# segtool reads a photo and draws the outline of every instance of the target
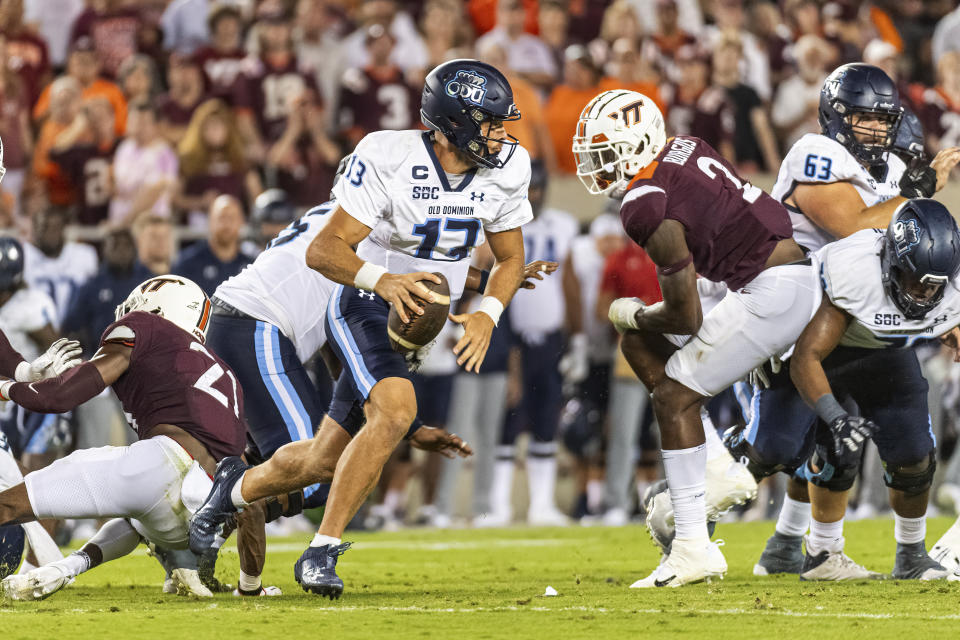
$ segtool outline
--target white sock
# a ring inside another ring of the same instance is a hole
[[[320,547],[330,545],[335,545],[337,546],[341,544],[341,539],[316,533],[309,546],[314,547]]]
[[[705,437],[706,453],[706,460],[713,460],[720,457],[728,458],[733,460],[720,438],[709,414],[704,407],[701,411],[701,418],[703,425]]]
[[[926,529],[926,517],[922,516],[918,518],[905,518],[895,514],[895,529],[894,533],[896,542],[900,544],[913,544],[925,541]]]
[[[543,457],[537,457],[529,456],[527,460],[528,483],[530,499],[529,512],[543,512],[555,509],[555,503],[554,496],[556,480],[556,460],[555,456]]]
[[[665,472],[674,511],[676,538],[686,540],[708,538],[706,519],[705,496],[706,448],[704,444],[696,447],[677,450],[661,450]]]
[[[604,496],[605,484],[602,480],[589,480],[586,486],[587,508],[590,513],[597,513],[601,510]]]
[[[242,493],[243,475],[234,485],[231,491],[231,500],[234,506],[240,509],[247,507],[249,503],[243,498]]]
[[[508,518],[512,512],[511,501],[512,486],[515,464],[513,459],[505,460],[498,459],[495,463],[493,479],[490,489],[490,502],[492,513],[498,516],[504,516]]]
[[[49,566],[57,566],[62,568],[68,576],[75,577],[88,570],[89,570],[91,561],[88,555],[82,551],[75,551],[62,559],[54,562]]]
[[[814,556],[824,551],[832,553],[838,553],[843,550],[845,541],[842,534],[843,530],[843,518],[836,522],[823,523],[811,518],[810,534],[807,539],[807,553]]]
[[[239,575],[238,586],[241,591],[250,592],[259,591],[261,587],[261,576],[251,576],[246,574],[241,570]]]
[[[783,506],[780,511],[776,525],[776,532],[784,535],[793,536],[801,536],[805,534],[810,526],[811,514],[811,504],[795,500],[785,495]]]
[[[389,489],[384,497],[383,506],[390,518],[394,518],[401,508],[403,496],[403,491],[399,489]]]

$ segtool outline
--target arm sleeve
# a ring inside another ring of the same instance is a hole
[[[105,384],[95,365],[89,361],[55,378],[51,378],[38,382],[13,384],[9,390],[10,399],[19,405],[29,410],[44,413],[62,413],[70,410],[94,397],[104,390]]]
[[[14,379],[17,366],[25,360],[21,354],[14,349],[4,333],[0,330],[0,375],[10,379]]]
[[[665,192],[662,188],[652,185],[645,184],[631,189],[624,198],[620,210],[620,218],[627,235],[640,246],[644,246],[649,238],[665,218],[667,197]]]
[[[339,205],[352,217],[372,229],[390,211],[390,199],[379,172],[376,159],[388,156],[372,139],[375,136],[367,135],[357,146],[348,163],[343,176],[333,188],[333,194]]]

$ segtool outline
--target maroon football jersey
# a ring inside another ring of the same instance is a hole
[[[7,34],[6,51],[7,59],[6,66],[20,77],[30,104],[35,104],[43,88],[41,84],[46,74],[50,72],[50,64],[47,45],[44,40],[22,29],[18,34]]]
[[[62,168],[63,172],[69,179],[79,199],[77,222],[83,225],[96,225],[107,218],[110,199],[112,195],[112,165],[114,153],[119,142],[103,147],[90,143],[79,143],[63,151],[51,151],[50,158]]]
[[[366,69],[353,68],[347,71],[344,76],[340,101],[341,105],[340,120],[341,128],[351,130],[357,141],[370,132],[382,130],[402,130],[412,128],[419,122],[420,93],[407,84],[401,71],[395,68],[389,73],[379,73]]]
[[[222,53],[211,47],[205,47],[198,50],[193,57],[194,61],[203,71],[207,92],[216,97],[226,97],[231,96],[231,91],[242,70],[246,54],[241,48],[231,52]]]
[[[251,111],[256,120],[259,130],[265,141],[272,144],[282,137],[291,108],[291,102],[305,91],[311,92],[313,99],[319,103],[319,94],[313,74],[300,67],[295,57],[291,56],[287,64],[280,68],[270,67],[265,60],[248,58],[244,63],[243,74],[238,78],[235,88],[234,106]]]
[[[688,103],[679,100],[679,92],[675,92],[676,100],[670,104],[667,120],[668,130],[679,136],[691,136],[700,138],[710,145],[716,147],[723,141],[732,141],[735,127],[734,113],[724,90],[718,87],[710,87],[700,94],[695,101]]]
[[[178,426],[205,445],[210,454],[218,461],[224,457],[241,455],[245,446],[245,429],[242,391],[230,367],[187,332],[159,316],[145,312],[132,312],[110,325],[101,337],[101,344],[118,342],[132,347],[130,367],[112,386],[130,423],[141,439],[149,437],[152,429],[159,424],[170,424]]]
[[[75,42],[79,37],[88,36],[93,40],[101,66],[102,73],[112,79],[116,77],[117,72],[124,60],[137,53],[137,43],[138,32],[143,23],[139,9],[132,7],[124,7],[111,11],[101,12],[89,7],[76,18],[71,31],[71,42]]]
[[[743,287],[762,271],[768,258],[779,241],[792,236],[792,227],[786,209],[768,194],[739,177],[731,166],[720,154],[699,138],[679,136],[671,139],[654,161],[632,180],[621,204],[620,215],[626,233],[642,247],[664,219],[678,220],[685,227],[686,239],[697,273],[716,282],[725,282],[732,291]]]
[[[924,129],[927,133],[939,139],[939,150],[954,146],[960,146],[960,104],[952,105],[948,97],[938,88],[932,88],[923,91],[923,104],[918,114],[922,121]]]

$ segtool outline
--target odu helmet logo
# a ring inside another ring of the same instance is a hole
[[[919,245],[919,238],[920,232],[916,220],[911,219],[909,220],[896,222],[893,227],[893,232],[896,252],[899,259],[913,247]]]
[[[449,96],[461,98],[468,102],[478,106],[482,106],[486,92],[485,85],[487,79],[483,76],[468,70],[460,70],[453,79],[447,82],[445,86],[445,91]]]

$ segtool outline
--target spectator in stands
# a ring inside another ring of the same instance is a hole
[[[713,4],[713,13],[716,24],[706,29],[704,34],[706,46],[711,50],[724,32],[735,31],[739,34],[742,45],[741,75],[743,82],[753,88],[764,102],[769,101],[772,95],[772,86],[770,82],[769,62],[765,53],[765,49],[755,36],[746,29],[746,16],[743,6],[743,0],[715,0]]]
[[[341,41],[346,28],[346,16],[330,2],[311,0],[299,0],[297,6],[294,36],[296,56],[304,66],[313,70],[322,101],[325,107],[325,126],[330,130],[334,129],[339,106],[339,94],[341,78],[346,66],[345,57]]]
[[[550,174],[556,171],[557,163],[550,132],[546,122],[539,94],[531,84],[511,71],[507,64],[506,52],[499,44],[491,43],[477,50],[477,57],[501,70],[510,82],[516,105],[521,114],[521,119],[504,123],[507,133],[517,138],[530,154],[531,160],[543,162]]]
[[[864,48],[862,58],[863,62],[879,67],[893,80],[897,87],[901,102],[904,106],[915,112],[919,109],[922,99],[922,85],[912,85],[908,82],[905,74],[901,72],[902,68],[901,64],[902,58],[898,53],[896,47],[890,43],[879,39],[873,39]]]
[[[29,103],[33,104],[39,96],[42,88],[49,82],[51,70],[47,44],[44,40],[25,27],[23,20],[24,16],[23,0],[3,0],[0,4],[0,34],[6,37],[6,55],[0,59],[6,67],[17,73],[23,84],[23,90]]]
[[[419,114],[421,87],[414,87],[408,84],[402,71],[390,61],[395,42],[392,35],[381,25],[375,24],[368,28],[366,38],[369,63],[363,68],[355,67],[348,69],[343,77],[340,98],[339,130],[352,149],[367,133],[379,130],[400,130],[413,128],[420,121]]]
[[[858,16],[860,2],[854,3],[846,1],[832,1],[825,4],[821,12],[823,25],[823,34],[826,40],[832,44],[838,55],[837,65],[860,61],[865,42],[864,35]]]
[[[683,46],[696,44],[696,39],[694,35],[680,27],[678,6],[676,0],[656,0],[656,17],[655,28],[643,47],[644,59],[661,68],[671,81],[676,79],[677,73],[674,61],[678,50]],[[627,38],[628,42],[636,42],[636,38]]]
[[[176,51],[186,54],[191,54],[206,45],[210,39],[210,35],[214,33],[214,28],[208,21],[208,16],[219,8],[216,0],[174,0],[168,4],[161,18],[161,26],[163,30],[163,48],[169,51]]]
[[[538,22],[540,39],[548,46],[552,55],[557,69],[562,68],[564,50],[570,43],[568,34],[571,16],[568,5],[561,0],[547,0],[539,3]]]
[[[941,18],[934,31],[931,42],[932,57],[935,65],[938,65],[941,58],[947,51],[956,51],[960,50],[960,4],[956,9]]]
[[[132,228],[133,235],[135,239],[138,260],[149,270],[152,275],[161,275],[170,273],[174,252],[174,242],[173,227],[170,218],[147,214],[142,216],[137,216]]]
[[[75,196],[70,179],[50,157],[50,151],[56,139],[74,120],[82,104],[80,83],[74,78],[66,75],[58,78],[50,86],[49,92],[50,98],[49,116],[44,121],[40,128],[32,162],[32,174],[39,188],[47,194],[50,204],[60,207],[66,207],[72,204]]]
[[[87,8],[78,16],[71,30],[70,41],[74,42],[83,37],[88,37],[92,40],[95,52],[102,65],[102,71],[108,78],[115,78],[122,62],[138,51],[138,33],[143,23],[140,10],[136,3],[126,0],[101,0],[97,2],[88,4]]]
[[[347,63],[364,67],[370,61],[364,45],[366,29],[375,24],[381,25],[394,36],[396,43],[392,57],[392,62],[402,69],[408,76],[408,80],[412,85],[421,83],[428,69],[428,54],[426,46],[411,16],[399,8],[397,0],[366,0],[360,4],[358,19],[359,27],[342,41],[344,55],[343,60]]]
[[[207,214],[215,198],[221,194],[229,195],[243,202],[251,202],[262,190],[259,174],[250,167],[244,155],[243,142],[232,111],[222,100],[212,99],[201,104],[194,112],[189,126],[178,147],[179,167],[179,184],[174,202],[177,209],[186,213],[187,222],[192,226],[205,228]]]
[[[576,172],[576,163],[571,150],[571,138],[576,128],[576,124],[583,107],[600,92],[599,84],[600,72],[586,47],[581,45],[572,45],[565,50],[564,82],[554,88],[546,104],[544,115],[549,130],[557,160],[558,169],[562,172],[572,174]]]
[[[84,11],[84,0],[45,0],[41,2],[28,2],[25,8],[24,23],[45,42],[48,48],[50,63],[56,69],[62,68],[65,64],[68,50],[70,30],[74,21]]]
[[[704,20],[700,0],[675,0],[675,4],[677,11],[677,24],[679,29],[689,34],[696,36],[703,30]],[[628,0],[629,4],[632,6],[639,21],[642,34],[653,34],[657,28],[657,22],[659,18],[658,10],[661,0]]]
[[[734,123],[734,151],[738,170],[743,173],[754,173],[762,169],[768,172],[779,171],[780,159],[776,139],[762,102],[754,89],[740,81],[740,64],[742,60],[742,44],[736,31],[727,31],[721,35],[714,48],[712,59],[714,85],[725,89],[727,98],[733,109]]]
[[[178,145],[186,130],[195,109],[205,98],[204,81],[201,68],[193,58],[174,53],[169,58],[167,77],[168,92],[158,97],[156,103],[159,116],[159,125],[162,136],[174,147]]]
[[[819,132],[818,116],[820,92],[834,54],[830,45],[818,36],[808,34],[801,37],[793,47],[793,52],[796,59],[797,73],[783,81],[778,87],[771,110],[771,119],[778,132],[784,149],[789,149],[803,134]]]
[[[209,42],[204,41],[194,54],[194,58],[203,71],[207,91],[212,95],[218,97],[227,97],[240,74],[246,54],[242,47],[243,20],[242,15],[236,7],[229,5],[217,5],[204,22],[209,25],[210,37]],[[184,5],[190,2],[206,3],[207,0],[188,0],[184,2],[177,0],[169,6]]]
[[[91,38],[84,36],[72,42],[67,62],[66,74],[79,82],[83,98],[102,96],[107,98],[114,110],[117,136],[123,135],[127,114],[127,104],[122,91],[117,85],[110,81],[100,77],[100,62]],[[50,84],[42,92],[33,109],[33,117],[36,122],[46,117],[50,104]]]
[[[167,217],[171,216],[171,196],[175,188],[178,171],[177,156],[160,134],[156,108],[147,102],[131,105],[127,126],[127,135],[117,148],[113,166],[114,194],[109,206],[109,219],[115,224],[130,225],[136,216],[148,212],[155,216]]]
[[[128,104],[153,101],[161,90],[156,66],[152,58],[144,54],[137,54],[123,61],[119,68],[117,81],[123,93]]]
[[[456,58],[469,57],[469,47],[472,37],[469,21],[465,14],[462,3],[456,0],[428,0],[424,5],[420,22],[420,29],[428,56],[426,68],[430,69],[448,60]]]
[[[937,65],[938,86],[926,90],[923,94],[923,103],[920,116],[926,133],[928,146],[933,153],[949,147],[960,147],[960,50],[946,52],[941,56]]]
[[[3,160],[6,170],[3,189],[13,197],[13,212],[19,213],[19,200],[33,146],[33,138],[30,126],[30,101],[21,78],[10,66],[4,65],[0,68],[0,130],[3,134],[4,155]],[[8,60],[9,44],[6,35],[0,34],[0,61]]]
[[[784,12],[786,23],[793,35],[795,41],[805,35],[810,35],[822,37],[823,30],[820,18],[820,7],[817,0],[787,0],[784,4]]]
[[[758,39],[758,43],[765,52],[769,64],[771,84],[775,87],[783,80],[794,72],[789,53],[793,40],[792,33],[783,21],[780,9],[776,3],[766,2],[757,2],[751,7],[750,14],[752,26],[752,31]]]
[[[95,226],[107,218],[110,200],[114,190],[112,164],[118,143],[115,133],[113,109],[104,97],[95,97],[86,100],[78,111],[71,125],[57,136],[50,150],[50,158],[68,179],[73,189],[74,221],[83,225]]]
[[[548,46],[537,37],[524,31],[525,12],[522,0],[499,0],[497,7],[497,27],[477,39],[476,46],[479,49],[494,43],[499,44],[507,53],[508,67],[542,91],[547,93],[557,80],[558,68]]]
[[[736,162],[732,141],[735,123],[732,108],[722,87],[709,85],[709,59],[697,46],[687,45],[677,53],[677,62],[680,78],[673,90],[673,96],[667,117],[667,130],[676,135],[688,135],[702,138],[731,162]]]
[[[627,0],[616,0],[607,7],[604,14],[598,41],[590,44],[593,49],[600,52],[599,57],[606,58],[609,47],[617,40],[624,38],[634,41],[639,41],[643,34],[643,29],[635,6]]]
[[[652,65],[650,59],[641,55],[635,40],[627,38],[621,38],[612,43],[610,60],[606,66],[607,76],[602,79],[599,86],[601,91],[621,89],[639,92],[651,98],[657,105],[666,117],[668,108],[659,91],[660,75]]]
[[[57,316],[53,324],[56,329],[60,327],[73,292],[97,271],[97,254],[92,246],[66,240],[66,228],[69,220],[66,211],[49,207],[36,212],[32,219],[32,243],[24,243],[24,279],[30,287],[38,288],[48,294],[55,304]]]
[[[210,207],[208,219],[208,236],[206,241],[197,242],[182,250],[175,265],[172,269],[172,273],[186,277],[198,284],[208,296],[212,295],[221,282],[237,274],[253,261],[240,251],[241,231],[244,225],[244,214],[240,201],[233,196],[221,195],[214,200]]]

